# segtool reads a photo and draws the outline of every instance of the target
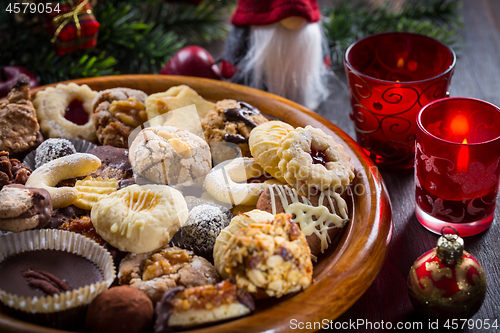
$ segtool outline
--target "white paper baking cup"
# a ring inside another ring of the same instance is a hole
[[[79,234],[63,230],[49,229],[39,229],[5,235],[0,237],[0,262],[13,255],[28,251],[47,249],[64,251],[82,256],[96,265],[103,275],[103,280],[58,295],[39,297],[26,297],[8,293],[0,289],[0,301],[3,305],[4,309],[21,311],[21,316],[15,311],[5,311],[22,319],[50,326],[63,327],[79,322],[84,318],[86,306],[98,295],[109,287],[116,277],[116,273],[112,258],[108,251],[92,240]]]

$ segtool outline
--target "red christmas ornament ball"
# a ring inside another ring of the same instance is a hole
[[[410,299],[416,309],[432,317],[442,319],[464,319],[472,317],[480,308],[485,298],[487,286],[484,270],[475,258],[463,250],[463,240],[461,246],[453,241],[447,245],[440,244],[442,236],[438,242],[438,247],[427,252],[417,259],[411,268],[407,282]],[[451,258],[450,253],[446,253],[447,247],[454,251]]]
[[[220,79],[220,74],[213,58],[208,51],[201,47],[197,46],[188,46],[178,51],[167,63],[160,72],[160,74],[175,75],[193,76],[214,79]]]
[[[0,66],[0,98],[7,96],[8,92],[10,91],[10,87],[15,83],[17,79],[20,74],[25,74],[29,77],[30,81],[30,89],[37,87],[39,84],[34,74],[29,71],[25,68],[17,66]]]

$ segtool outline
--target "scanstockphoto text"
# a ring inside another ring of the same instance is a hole
[[[328,329],[343,330],[358,330],[362,331],[371,330],[450,330],[477,329],[498,331],[500,325],[497,319],[441,319],[427,319],[427,321],[413,321],[393,323],[389,321],[369,321],[365,319],[360,319],[345,321],[337,321],[326,319],[311,322],[305,321],[300,321],[296,319],[290,319],[290,329],[295,330],[301,330],[305,329],[312,330]]]

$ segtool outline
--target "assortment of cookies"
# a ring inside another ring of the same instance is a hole
[[[22,77],[14,86],[6,102],[0,104],[0,128],[9,127],[8,120],[15,111],[26,126],[21,132],[22,144],[14,144],[9,135],[1,137],[0,146],[0,233],[19,233],[31,229],[57,229],[81,235],[105,248],[113,259],[118,274],[115,287],[103,292],[90,303],[85,320],[87,329],[97,332],[119,332],[125,328],[130,332],[163,332],[206,325],[247,315],[255,310],[255,300],[280,297],[306,289],[313,281],[313,265],[350,219],[346,199],[354,168],[342,145],[321,130],[310,126],[296,128],[281,121],[270,121],[255,107],[245,102],[228,99],[213,102],[206,100],[190,87],[182,85],[149,96],[142,91],[119,87],[98,92],[85,85],[63,84],[38,92],[32,104]],[[93,142],[99,146],[82,152],[71,145],[75,137]],[[34,169],[14,158],[34,150]],[[19,131],[18,124],[13,124],[5,133]],[[39,140],[40,129],[47,140]],[[0,295],[5,287],[0,280]]]

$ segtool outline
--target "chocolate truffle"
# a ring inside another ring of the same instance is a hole
[[[114,287],[103,292],[92,301],[87,311],[86,322],[87,327],[94,333],[120,333],[124,332],[133,333],[149,332],[152,327],[153,316],[154,312],[153,303],[144,293],[129,286]]]
[[[35,168],[39,168],[40,166],[58,158],[62,157],[76,153],[76,150],[72,143],[68,140],[59,138],[52,138],[45,141],[36,149],[35,164]]]
[[[229,224],[230,220],[229,216],[216,206],[207,204],[203,204],[193,208],[189,213],[185,224],[182,228],[182,233],[184,244],[188,247],[213,248],[216,239],[220,232]]]

